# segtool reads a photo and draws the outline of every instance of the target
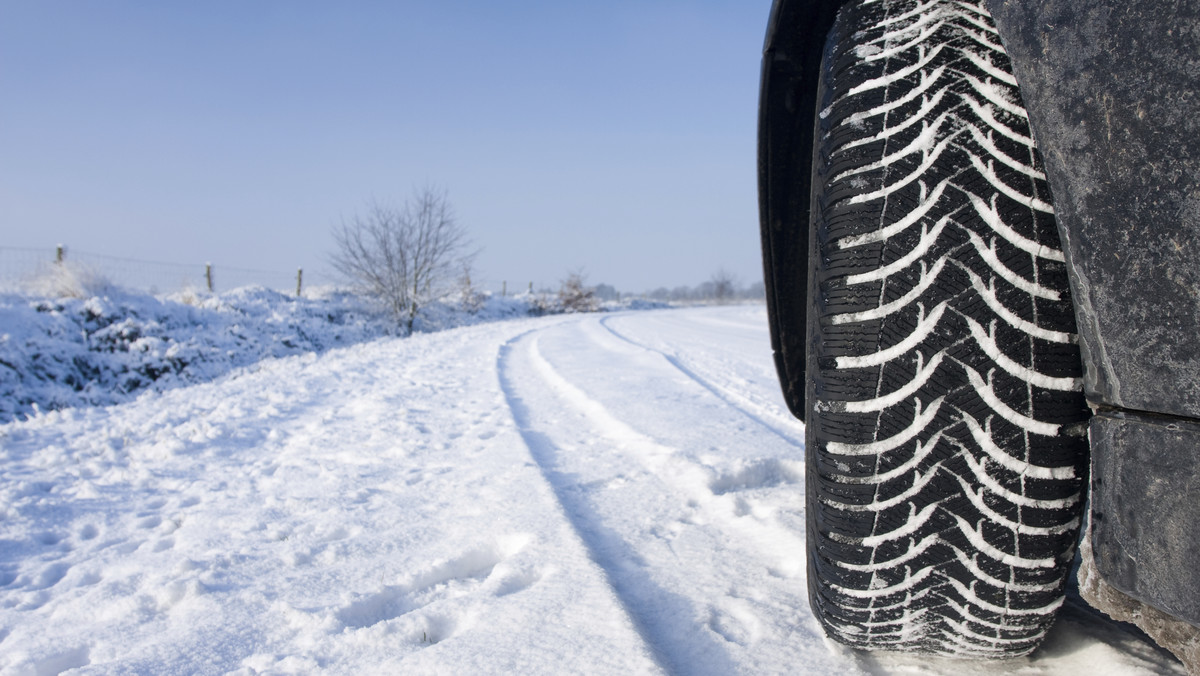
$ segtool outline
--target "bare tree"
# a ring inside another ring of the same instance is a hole
[[[710,281],[711,287],[711,296],[718,304],[725,304],[730,302],[734,299],[736,283],[734,276],[723,268],[720,268],[712,277]]]
[[[455,275],[472,257],[466,250],[470,243],[465,230],[457,221],[444,191],[427,188],[417,190],[401,209],[373,203],[364,216],[356,216],[333,231],[336,249],[331,258],[332,265],[364,292],[381,300],[397,320],[403,322],[410,334],[420,306],[446,292]]]

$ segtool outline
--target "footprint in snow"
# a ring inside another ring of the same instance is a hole
[[[339,525],[322,532],[316,533],[318,542],[327,543],[340,541],[352,537],[351,531]],[[355,535],[360,529],[355,529]]]
[[[382,591],[368,595],[343,607],[337,611],[336,616],[346,627],[356,629],[368,627],[400,616],[412,611],[415,607],[408,598],[406,589],[402,586],[385,586]]]
[[[103,580],[103,577],[101,573],[95,571],[91,571],[85,573],[79,577],[78,587],[91,586],[97,584]]]
[[[531,537],[523,534],[498,539],[490,544],[470,550],[454,558],[437,563],[411,577],[403,584],[385,586],[381,591],[361,597],[336,611],[336,617],[348,628],[361,629],[404,616],[443,600],[458,598],[479,593],[489,593],[493,596],[511,595],[532,586],[544,576],[542,572],[514,568],[505,563],[529,544]],[[423,623],[426,642],[436,642],[453,634],[461,618],[446,616],[437,621],[426,615]]]
[[[728,493],[802,482],[804,478],[803,467],[797,463],[775,458],[767,458],[749,463],[731,472],[720,473],[710,481],[709,488],[714,495],[723,495]]]
[[[743,496],[738,496],[734,502],[733,508],[735,516],[742,517],[753,516],[760,519],[764,519],[771,515],[773,511],[771,508],[763,506],[759,502]]]
[[[759,641],[762,635],[762,622],[749,604],[745,600],[734,597],[728,597],[719,601],[717,607],[712,608],[708,625],[710,629],[729,642],[748,647]]]
[[[64,537],[56,533],[48,532],[43,532],[34,536],[34,540],[43,545],[48,546],[56,545],[64,539]]]
[[[34,656],[26,654],[13,663],[14,673],[47,674],[58,674],[74,669],[83,668],[90,665],[90,650],[87,646],[70,649],[66,651]]]
[[[545,577],[545,571],[540,568],[507,570],[502,573],[497,566],[496,575],[499,579],[494,591],[496,597],[508,596],[525,590],[533,586]]]
[[[40,572],[32,585],[34,589],[46,589],[57,585],[67,574],[71,569],[70,565],[63,563],[55,563],[46,567]]]
[[[414,618],[413,627],[407,629],[404,633],[416,638],[417,627],[420,627],[420,634],[419,643],[431,645],[438,643],[454,636],[468,629],[475,624],[476,613],[472,611],[464,613],[445,614],[443,613],[431,614],[418,618]]]

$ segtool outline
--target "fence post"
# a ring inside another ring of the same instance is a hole
[[[64,252],[65,248],[63,244],[58,244],[56,248],[56,264],[62,264],[64,259]]]
[[[502,297],[506,297],[507,293],[507,283],[506,281],[502,281]]]
[[[531,296],[533,293],[533,282],[531,281],[529,283],[528,292]]]
[[[296,289],[296,295],[298,298],[301,296],[302,286],[302,275],[303,273],[302,268],[298,268],[297,274]]]
[[[205,270],[205,274],[208,292],[213,293],[212,263],[206,263]]]

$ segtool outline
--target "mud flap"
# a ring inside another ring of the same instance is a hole
[[[764,47],[758,135],[758,160],[760,221],[770,332],[776,365],[787,406],[800,420],[805,418],[805,364],[807,356],[806,323],[808,296],[809,221],[813,143],[817,82],[826,38],[841,0],[775,0]]]

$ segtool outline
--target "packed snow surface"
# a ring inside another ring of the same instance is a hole
[[[597,674],[1183,674],[1171,657],[1071,601],[1043,648],[1030,658],[990,664],[854,653],[826,641],[810,613],[805,592],[803,426],[786,412],[776,382],[762,306],[735,306],[515,319],[263,359],[207,383],[152,390],[115,405],[36,412],[0,426],[0,674],[112,673]]]

